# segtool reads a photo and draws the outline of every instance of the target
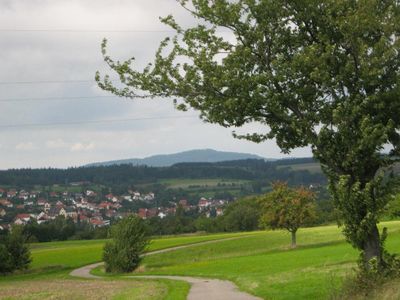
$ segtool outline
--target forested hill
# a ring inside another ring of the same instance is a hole
[[[154,155],[141,159],[134,158],[130,159],[118,160],[94,163],[86,165],[87,167],[100,166],[106,166],[127,164],[136,165],[145,165],[155,167],[162,167],[171,166],[177,163],[188,162],[215,162],[252,159],[264,159],[264,158],[254,154],[233,152],[219,151],[211,149],[198,149],[171,154]],[[271,160],[270,158],[265,160]]]
[[[85,181],[98,184],[111,185],[109,184],[126,185],[132,185],[142,183],[154,183],[161,179],[184,178],[188,179],[207,178],[246,179],[245,180],[267,181],[282,180],[295,184],[325,183],[325,177],[319,172],[310,171],[306,169],[292,168],[289,163],[286,165],[281,165],[277,162],[267,162],[263,160],[249,159],[245,160],[232,161],[213,163],[183,163],[174,165],[170,167],[151,167],[143,166],[121,165],[94,167],[84,167],[64,169],[17,169],[0,171],[0,186],[4,185],[25,187],[29,185],[39,185],[66,184]],[[302,163],[306,164],[314,161],[308,158],[308,161]]]

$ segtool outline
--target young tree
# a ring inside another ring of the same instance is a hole
[[[380,169],[393,165],[400,152],[400,38],[400,3],[396,0],[339,1],[335,0],[236,0],[178,0],[180,4],[202,23],[188,30],[180,27],[171,15],[161,20],[176,31],[177,35],[161,42],[153,64],[149,64],[143,71],[133,70],[133,59],[123,62],[114,61],[106,53],[106,41],[101,45],[105,61],[119,76],[123,88],[115,87],[107,75],[102,80],[97,72],[96,77],[100,87],[120,96],[133,98],[160,97],[173,97],[178,109],[185,110],[190,107],[200,111],[202,120],[228,127],[239,127],[247,123],[257,122],[265,125],[266,131],[241,135],[234,133],[236,137],[259,143],[273,138],[285,154],[297,147],[310,146],[315,158],[319,160],[328,179],[337,207],[342,213],[345,236],[352,245],[362,251],[365,263],[375,257],[379,267],[384,267],[383,246],[377,226],[379,215],[388,199],[383,182],[377,174]],[[387,155],[380,155],[385,145],[391,152]]]
[[[140,256],[143,252],[147,245],[149,240],[144,222],[138,216],[130,216],[123,219],[118,223],[112,227],[111,232],[112,241],[107,242],[104,248],[103,256],[106,272],[131,272],[138,266],[141,258]]]
[[[298,229],[303,226],[311,223],[315,220],[316,216],[315,195],[309,190],[302,187],[295,189],[289,188],[286,183],[278,182],[273,184],[273,191],[260,198],[260,203],[262,206],[262,214],[260,220],[260,225],[274,229],[287,229],[291,234],[291,244],[292,248],[296,248],[296,234]]]
[[[23,233],[23,228],[20,226],[14,226],[10,232],[0,240],[0,273],[8,273],[12,272],[16,270],[24,270],[28,268],[31,261],[30,252],[29,247],[25,244],[26,238]]]

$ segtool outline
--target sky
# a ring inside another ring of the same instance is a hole
[[[121,99],[104,92],[95,84],[94,77],[96,71],[115,77],[103,61],[100,49],[101,40],[107,37],[109,54],[116,60],[124,60],[135,56],[137,68],[143,68],[154,56],[155,50],[162,39],[170,34],[167,27],[160,23],[159,18],[171,14],[175,16],[179,23],[186,27],[196,25],[196,20],[174,0],[0,0],[0,169],[19,168],[58,167],[62,168],[82,165],[93,162],[130,158],[140,158],[156,154],[165,154],[194,149],[212,148],[218,150],[252,153],[268,158],[303,157],[312,155],[309,148],[296,149],[289,155],[283,155],[273,140],[259,144],[232,138],[232,129],[202,122],[195,111],[181,112],[175,110],[172,101],[168,99],[138,100]],[[266,128],[257,124],[251,124],[242,129],[234,129],[239,132],[264,132]]]

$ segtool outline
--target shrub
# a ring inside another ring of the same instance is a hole
[[[23,229],[19,226],[15,226],[10,233],[5,236],[0,244],[0,273],[4,274],[12,272],[16,270],[23,270],[28,268],[31,261],[29,248],[26,244],[25,236],[23,234]]]
[[[106,243],[103,254],[103,259],[105,263],[105,268],[106,272],[132,272],[139,264],[141,259],[141,255],[145,249],[149,241],[146,228],[144,222],[136,216],[130,216],[125,218],[111,228],[111,234],[112,240]]]

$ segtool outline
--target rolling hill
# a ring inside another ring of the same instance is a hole
[[[250,159],[255,159],[274,160],[272,159],[267,159],[254,154],[244,153],[231,152],[219,151],[211,149],[196,149],[198,150],[193,150],[170,154],[155,155],[140,159],[141,158],[135,158],[92,163],[84,166],[86,167],[101,166],[120,165],[124,164],[137,165],[145,165],[155,167],[162,167],[171,166],[178,163],[203,162],[208,162],[210,163],[215,162],[239,160]]]

